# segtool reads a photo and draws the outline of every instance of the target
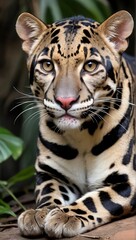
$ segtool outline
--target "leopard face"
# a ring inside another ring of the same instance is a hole
[[[118,83],[120,64],[120,54],[121,50],[116,42],[111,42],[107,40],[107,45],[105,49],[104,45],[106,40],[103,38],[102,31],[104,31],[100,25],[92,20],[81,17],[73,17],[73,18],[58,22],[48,26],[37,26],[43,28],[39,39],[34,41],[29,51],[28,64],[28,68],[30,72],[30,82],[32,91],[40,101],[41,109],[41,114],[46,116],[45,119],[52,119],[57,126],[61,129],[80,128],[84,120],[88,120],[98,118],[107,113],[108,109],[108,102],[115,98]],[[29,40],[24,42],[24,48],[27,52],[27,45]],[[118,52],[111,48],[112,44],[118,49]],[[27,17],[29,23],[29,14]]]

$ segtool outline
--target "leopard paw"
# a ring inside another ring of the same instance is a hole
[[[72,215],[69,215],[62,210],[58,208],[54,208],[56,209],[51,210],[47,215],[44,221],[44,230],[49,237],[59,238],[66,237],[72,237],[81,233],[82,231],[82,224],[81,220],[77,217]]]
[[[47,208],[43,208],[39,209],[35,209],[37,210],[31,209],[27,210],[20,215],[18,219],[18,226],[20,231],[22,235],[27,236],[39,236],[43,234],[44,230],[44,220],[48,212],[49,212]]]

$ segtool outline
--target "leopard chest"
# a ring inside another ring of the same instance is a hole
[[[87,191],[87,189],[92,189],[94,188],[102,185],[102,181],[104,180],[105,176],[109,174],[110,172],[108,173],[109,166],[110,166],[113,160],[112,157],[110,162],[109,160],[109,152],[101,154],[99,155],[101,156],[96,156],[92,154],[92,150],[95,145],[95,144],[98,139],[98,134],[90,135],[87,130],[82,131],[84,132],[75,131],[71,131],[66,133],[64,138],[65,138],[68,144],[69,144],[76,149],[77,149],[78,153],[77,157],[73,160],[70,162],[66,162],[65,160],[65,168],[67,164],[67,173],[69,170],[71,177],[71,178],[82,190]],[[102,133],[100,131],[99,133],[99,138]]]

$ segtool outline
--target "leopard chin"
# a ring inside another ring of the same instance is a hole
[[[67,130],[76,129],[80,128],[81,124],[81,120],[72,116],[68,115],[64,115],[64,116],[54,119],[54,123],[56,124],[59,129],[63,130]]]

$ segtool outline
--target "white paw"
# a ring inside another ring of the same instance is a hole
[[[62,210],[58,208],[54,208],[56,209],[51,210],[47,215],[44,221],[44,230],[46,234],[50,237],[60,238],[65,237],[72,237],[76,235],[77,235],[83,231],[82,226],[80,219],[79,219],[75,216],[69,215]]]
[[[47,208],[43,208],[39,209],[35,209],[37,210],[31,209],[27,210],[20,215],[18,219],[18,226],[20,231],[22,235],[27,236],[38,236],[43,234],[44,230],[43,228],[44,220],[48,212]]]

